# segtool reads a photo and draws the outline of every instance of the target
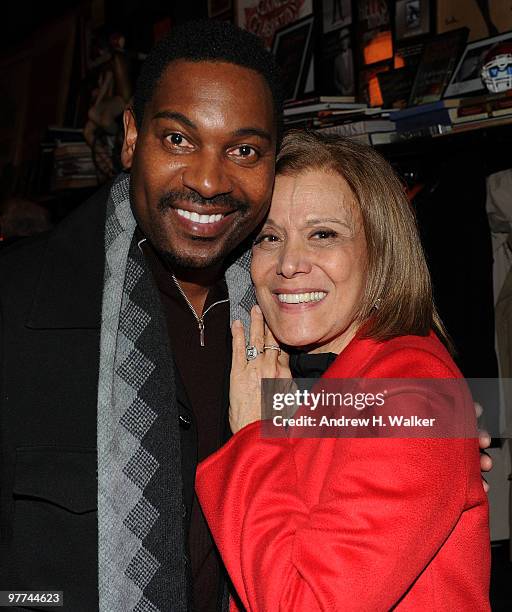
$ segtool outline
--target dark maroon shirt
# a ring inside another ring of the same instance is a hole
[[[178,398],[184,404],[188,405],[193,415],[197,434],[197,460],[201,461],[219,448],[226,439],[228,429],[228,381],[230,364],[231,344],[229,302],[215,303],[228,298],[227,286],[224,278],[209,290],[203,311],[213,304],[204,317],[204,347],[200,343],[200,333],[196,318],[172,278],[171,272],[147,241],[141,245],[159,290],[166,318],[170,344],[178,374],[184,386],[176,386],[179,393],[183,393],[183,387],[186,397]],[[221,567],[219,557],[195,494],[192,506],[188,541],[192,579],[192,596],[195,610],[199,612],[213,612],[219,609],[220,594],[219,590]]]

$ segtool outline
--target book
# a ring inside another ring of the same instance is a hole
[[[88,144],[84,142],[85,143],[77,143],[57,145],[54,152],[56,158],[69,157],[92,157],[92,153],[90,148]]]
[[[90,187],[94,187],[98,186],[98,180],[96,176],[89,175],[82,177],[83,176],[75,177],[57,177],[54,182],[54,187],[52,188],[56,191],[67,189],[73,189]]]
[[[491,117],[503,117],[512,116],[512,108],[503,108],[501,109],[497,109],[490,112]]]
[[[451,125],[435,124],[419,127],[418,127],[402,132],[396,132],[397,138],[391,141],[393,142],[398,141],[403,141],[421,138],[427,138],[440,136],[451,133],[454,129]],[[382,142],[378,144],[388,144]]]
[[[324,96],[320,96],[312,97],[300,100],[296,100],[285,103],[284,108],[291,108],[293,107],[307,105],[323,103],[335,103],[348,104],[355,103],[355,99],[354,96]]]
[[[440,100],[447,86],[461,54],[464,49],[469,32],[468,28],[460,28],[436,36],[426,43],[416,75],[409,100],[409,105],[416,105]]]
[[[416,67],[407,66],[401,68],[378,73],[377,77],[384,105],[388,107],[403,108],[407,106],[416,73]]]
[[[407,118],[419,115],[426,114],[437,111],[441,111],[445,109],[456,108],[460,105],[461,98],[451,98],[428,103],[397,110],[393,112],[392,117],[394,121],[398,121]]]
[[[376,146],[384,144],[388,144],[400,141],[401,137],[397,133],[396,131],[385,131],[387,132],[382,132],[359,134],[354,135],[350,136],[350,140],[352,140],[364,144],[372,146]]]
[[[374,133],[369,135],[371,145],[374,146],[389,144],[402,140],[401,135],[395,131],[387,131],[380,133]]]
[[[457,133],[479,129],[489,128],[512,124],[512,113],[510,116],[492,117],[486,119],[473,121],[460,124],[453,127],[453,132]]]
[[[449,109],[449,113],[453,124],[458,124],[467,122],[472,121],[486,119],[489,115],[486,109],[482,112],[477,111],[470,113],[460,113],[460,109],[453,108],[455,109]]]
[[[74,143],[85,142],[82,128],[72,128],[57,126],[49,126],[44,137],[43,142],[47,143],[66,142],[70,142]]]
[[[302,120],[334,121],[344,121],[353,116],[361,116],[365,114],[366,108],[357,108],[355,109],[352,108],[348,109],[326,110],[315,113],[308,112],[289,115],[284,117],[284,121],[287,125],[292,122]]]
[[[355,103],[314,103],[311,104],[285,108],[283,112],[284,117],[303,114],[310,114],[317,113],[321,111],[332,110],[354,110],[366,108],[367,104]]]
[[[439,125],[452,126],[452,121],[449,113],[449,109],[442,109],[407,117],[403,117],[397,120],[394,116],[392,119],[395,122],[396,130],[402,132],[413,131],[435,125]]]
[[[368,134],[378,132],[395,131],[395,123],[389,120],[362,120],[364,121],[350,122],[318,129],[318,132],[326,134],[335,134],[348,137],[361,134]]]

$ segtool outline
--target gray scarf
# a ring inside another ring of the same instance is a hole
[[[113,185],[107,205],[105,233],[105,271],[103,292],[98,397],[97,443],[98,451],[98,528],[99,600],[100,612],[154,612],[168,610],[178,612],[187,610],[187,576],[186,572],[179,432],[172,357],[168,344],[165,324],[158,293],[146,263],[134,240],[135,222],[129,202],[129,175],[121,174]],[[250,254],[246,252],[226,270],[232,320],[239,318],[247,327],[250,309],[255,302],[249,274]]]

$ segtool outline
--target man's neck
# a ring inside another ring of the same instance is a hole
[[[218,281],[222,279],[224,272],[222,262],[205,268],[187,268],[174,265],[172,266],[160,252],[147,240],[147,246],[152,250],[169,274],[173,275],[179,286],[193,307],[198,316],[202,315],[207,297],[210,290]],[[144,239],[140,242],[146,242],[142,231],[138,229],[139,234]]]
[[[222,277],[223,272],[221,264],[207,268],[197,269],[174,268],[173,273],[181,288],[194,308],[195,311],[200,317],[203,312],[206,299],[209,291]]]

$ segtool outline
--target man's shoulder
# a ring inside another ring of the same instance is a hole
[[[93,250],[100,248],[103,242],[103,231],[105,220],[106,204],[110,188],[110,183],[101,188],[60,222],[56,227],[49,231],[36,236],[21,239],[3,249],[0,253],[0,286],[7,287],[11,290],[17,285],[24,286],[33,276],[38,274],[49,250],[51,250],[55,260],[65,263],[66,258],[84,249]]]

